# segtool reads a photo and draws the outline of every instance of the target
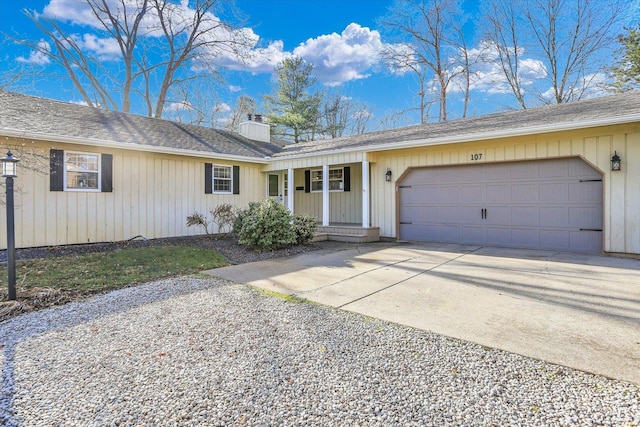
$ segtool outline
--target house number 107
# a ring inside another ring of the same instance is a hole
[[[473,161],[477,161],[482,159],[482,153],[477,153],[475,154],[471,154],[470,156],[470,160]]]

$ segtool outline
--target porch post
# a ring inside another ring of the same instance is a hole
[[[288,176],[287,185],[287,207],[293,214],[294,210],[294,168],[288,168],[287,172]]]
[[[362,228],[369,228],[370,224],[370,184],[369,161],[363,160],[362,163]]]
[[[322,226],[329,226],[330,207],[329,204],[329,167],[326,163],[322,167]]]

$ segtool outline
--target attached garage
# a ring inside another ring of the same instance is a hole
[[[603,197],[602,174],[579,157],[544,160],[473,164],[452,166],[411,168],[397,182],[399,210],[399,238],[403,240],[453,243],[594,253],[603,253]]]

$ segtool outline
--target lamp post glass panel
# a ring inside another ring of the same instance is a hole
[[[617,150],[612,157],[611,160],[611,170],[614,171],[620,171],[621,169],[621,159],[617,154]]]
[[[16,281],[15,254],[14,197],[13,178],[17,177],[17,163],[19,160],[13,157],[12,153],[9,151],[6,157],[0,159],[2,163],[2,175],[6,180],[6,198],[7,220],[7,260],[8,282],[8,300],[17,300],[15,285]]]

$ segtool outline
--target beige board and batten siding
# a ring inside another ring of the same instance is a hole
[[[312,215],[322,222],[322,192],[307,193],[303,190],[296,190],[296,188],[304,188],[305,182],[305,170],[320,170],[325,163],[329,168],[350,167],[350,173],[351,187],[349,192],[334,191],[329,194],[330,215],[329,222],[334,223],[362,223],[362,162],[364,155],[359,152],[350,153],[332,154],[325,156],[311,156],[307,158],[298,158],[274,161],[264,168],[268,171],[287,171],[289,167],[294,169],[294,213]]]
[[[615,253],[640,254],[640,124],[628,124],[580,130],[462,143],[426,146],[418,148],[371,153],[372,224],[379,226],[381,236],[396,238],[397,200],[395,182],[408,168],[417,167],[542,159],[579,156],[603,173],[604,235],[603,247],[605,252]],[[616,151],[622,159],[622,171],[611,172],[611,157]],[[385,183],[384,174],[388,167],[393,173],[392,183]]]
[[[331,165],[329,169],[350,167],[350,191],[330,191],[329,196],[330,216],[329,223],[362,223],[362,168],[361,164],[344,164],[342,165]],[[294,213],[311,215],[316,217],[318,221],[322,221],[322,192],[306,192],[303,190],[296,190],[294,197]],[[321,168],[316,167],[308,169],[298,169],[294,171],[295,183],[294,188],[304,188],[305,182],[305,170],[317,170]]]
[[[30,247],[117,241],[129,239],[139,235],[149,238],[156,238],[203,234],[203,228],[186,226],[186,216],[197,211],[203,213],[223,202],[239,207],[246,207],[250,201],[258,200],[264,196],[262,181],[264,177],[260,170],[261,165],[224,160],[206,159],[183,156],[55,143],[37,143],[36,148],[44,156],[48,157],[50,148],[79,152],[113,154],[113,192],[75,191],[49,191],[49,169],[37,173],[29,170],[23,164],[15,181],[17,187],[15,217],[16,247]],[[240,194],[204,194],[204,163],[240,166]],[[6,246],[6,227],[0,227],[0,243]],[[0,223],[5,224],[5,209],[0,211]],[[20,140],[7,141],[10,146]]]

